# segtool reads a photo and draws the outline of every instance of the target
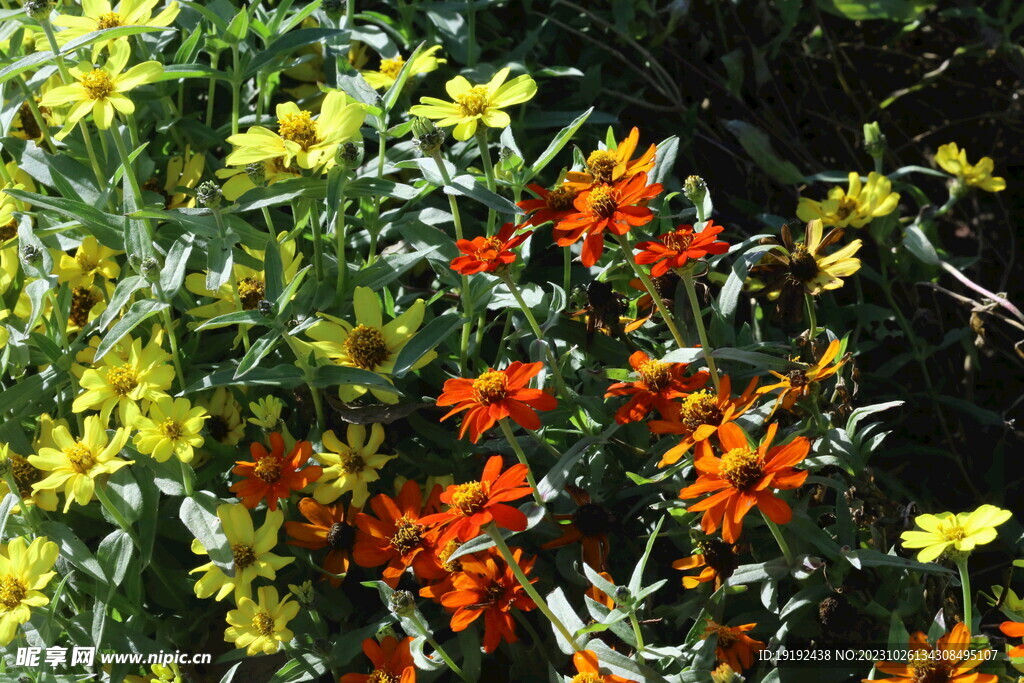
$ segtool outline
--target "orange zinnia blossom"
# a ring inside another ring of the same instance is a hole
[[[570,172],[566,174],[566,184],[583,189],[596,183],[611,183],[622,178],[629,179],[640,173],[653,170],[657,148],[653,143],[639,158],[631,159],[638,145],[639,139],[639,130],[634,126],[627,138],[618,143],[614,150],[597,150],[591,153],[586,162],[588,172]]]
[[[573,202],[577,212],[566,217],[556,224],[553,233],[559,246],[565,247],[575,243],[586,233],[581,256],[582,264],[587,267],[593,266],[599,259],[603,251],[605,229],[617,235],[625,235],[633,227],[646,224],[653,219],[653,212],[646,206],[646,202],[660,194],[663,188],[659,183],[647,185],[647,174],[642,172],[630,179],[620,181],[612,185],[595,185],[579,194]]]
[[[460,439],[469,433],[471,442],[476,443],[482,434],[495,425],[497,421],[509,417],[522,427],[531,430],[539,429],[541,422],[535,410],[552,410],[558,405],[555,397],[542,390],[527,387],[529,380],[541,371],[542,362],[526,363],[515,361],[503,370],[490,369],[475,379],[459,378],[447,380],[437,402],[437,406],[453,406],[452,410],[442,417],[442,421],[462,411],[467,411],[459,433]]]
[[[693,225],[680,225],[673,231],[659,236],[656,241],[647,241],[638,243],[635,248],[641,251],[635,257],[636,264],[654,264],[651,269],[651,277],[659,277],[674,269],[682,268],[689,259],[700,259],[710,254],[725,254],[731,245],[723,241],[716,241],[716,236],[723,231],[724,227],[715,225],[710,221],[702,232],[695,232]]]
[[[600,572],[606,570],[606,562],[610,548],[608,533],[615,521],[615,517],[601,504],[593,502],[589,493],[573,485],[568,485],[566,489],[577,505],[576,511],[571,514],[560,514],[552,515],[557,522],[567,521],[570,523],[558,525],[562,532],[559,537],[542,545],[542,550],[565,546],[577,541],[581,543],[583,561],[596,571]]]
[[[639,376],[639,380],[632,382],[622,382],[610,385],[604,397],[631,395],[630,400],[616,411],[615,421],[620,424],[641,421],[654,409],[665,419],[669,418],[674,409],[673,399],[680,398],[703,387],[711,376],[705,371],[700,371],[689,377],[684,376],[688,363],[665,363],[652,359],[642,351],[636,351],[629,358],[629,364]]]
[[[999,627],[1003,634],[1009,637],[1016,638],[1024,637],[1024,623],[1009,621],[1004,621]],[[1007,654],[1011,658],[1017,658],[1024,657],[1024,644],[1013,647]]]
[[[934,647],[927,640],[927,636],[920,631],[911,635],[908,647],[912,652],[910,661],[904,663],[886,662],[875,662],[875,668],[893,678],[875,679],[874,683],[884,682],[893,683],[926,682],[959,683],[996,683],[1000,679],[997,675],[971,671],[986,660],[976,651],[964,659],[963,654],[971,648],[970,644],[971,636],[966,626],[958,622],[950,632],[940,637]],[[868,679],[862,679],[867,683]]]
[[[754,663],[754,653],[766,648],[764,643],[753,639],[745,634],[755,627],[756,623],[732,627],[721,625],[709,620],[703,639],[717,633],[716,656],[719,662],[725,662],[736,672],[743,671],[752,667]]]
[[[298,506],[300,512],[310,523],[288,521],[283,524],[289,537],[288,544],[313,550],[317,550],[327,547],[331,548],[323,563],[324,570],[333,574],[347,574],[349,567],[351,554],[356,534],[354,521],[358,508],[349,506],[347,510],[343,504],[331,505],[322,505],[309,496],[299,501]],[[323,576],[320,579],[328,579],[332,585],[338,587],[343,579]]]
[[[842,343],[836,339],[831,341],[829,345],[815,364],[792,370],[788,374],[784,375],[774,371],[769,372],[781,381],[775,384],[759,388],[757,393],[761,394],[781,389],[776,402],[776,408],[780,406],[790,411],[798,400],[809,395],[813,384],[824,380],[836,374],[849,358],[849,354],[830,366],[838,354]]]
[[[426,539],[429,528],[420,521],[423,510],[422,492],[418,483],[408,479],[395,500],[382,493],[371,499],[370,505],[377,518],[360,512],[355,519],[358,530],[353,555],[356,564],[365,567],[376,567],[387,563],[381,579],[392,588],[396,587],[404,571],[411,566],[418,579],[435,580],[444,578],[445,572],[438,564],[431,552]]]
[[[440,496],[441,501],[450,506],[446,511],[422,517],[420,524],[435,524],[444,529],[437,541],[437,547],[442,548],[451,540],[467,541],[480,535],[483,526],[493,521],[497,526],[515,531],[524,531],[527,524],[526,517],[521,511],[505,503],[525,497],[531,493],[530,485],[526,485],[527,465],[517,463],[502,473],[503,458],[497,454],[488,459],[479,481],[449,486]]]
[[[739,417],[749,409],[757,399],[755,392],[758,378],[753,378],[741,396],[733,398],[731,394],[731,379],[725,374],[721,379],[717,395],[705,388],[687,395],[679,406],[673,410],[673,414],[669,420],[653,420],[647,424],[653,433],[683,434],[683,438],[677,445],[666,452],[659,463],[660,468],[674,464],[696,444],[708,439],[723,425]]]
[[[442,580],[435,582],[421,588],[419,592],[420,596],[428,598],[435,602],[439,603],[444,594],[454,590],[454,577],[463,571],[461,558],[450,559],[452,555],[461,547],[462,543],[456,539],[450,539],[444,545],[432,547],[437,564],[443,569],[446,574]],[[432,539],[436,541],[436,537]]]
[[[400,641],[393,636],[387,636],[379,643],[373,638],[364,639],[362,648],[365,655],[370,659],[374,666],[374,671],[370,674],[361,674],[351,673],[343,675],[338,683],[377,683],[385,681],[392,683],[415,683],[416,677],[416,670],[410,647],[413,637],[405,637]]]
[[[485,616],[483,646],[486,653],[493,652],[502,640],[511,643],[516,642],[515,623],[510,611],[514,608],[523,611],[533,610],[536,606],[500,555],[492,549],[480,559],[470,558],[463,560],[463,572],[453,577],[454,590],[441,597],[442,606],[455,609],[450,626],[454,632],[462,631],[480,616]],[[536,558],[522,559],[523,549],[513,548],[513,558],[528,577]],[[532,578],[531,583],[538,579]]]
[[[260,501],[265,499],[270,510],[276,511],[278,499],[287,499],[293,491],[301,489],[316,481],[321,477],[323,470],[319,465],[312,465],[299,470],[312,456],[312,444],[306,440],[297,442],[288,457],[284,457],[285,446],[281,433],[274,432],[270,434],[271,450],[269,454],[261,443],[252,443],[250,447],[252,461],[237,461],[232,473],[245,478],[229,488],[239,496],[245,506],[251,509],[256,507]]]
[[[703,583],[714,581],[715,590],[720,588],[724,580],[729,578],[738,566],[735,547],[731,544],[712,538],[697,544],[701,553],[680,559],[672,563],[673,568],[679,570],[688,570],[704,567],[698,576],[683,576],[682,581],[683,588],[692,589]]]
[[[463,255],[452,260],[451,268],[460,274],[467,275],[483,272],[494,272],[509,265],[515,261],[517,255],[511,250],[527,240],[532,233],[526,232],[517,236],[513,236],[518,227],[512,223],[506,223],[494,237],[478,236],[471,240],[461,239],[456,241],[456,246]]]
[[[598,656],[591,650],[582,650],[573,654],[573,661],[578,673],[573,678],[571,683],[636,683],[631,679],[627,679],[611,674],[601,674]]]
[[[805,460],[810,448],[810,441],[801,435],[783,446],[770,447],[777,430],[777,423],[770,424],[765,437],[756,450],[752,450],[742,429],[734,423],[727,423],[718,428],[718,438],[724,453],[721,459],[714,456],[709,440],[698,443],[694,466],[700,474],[696,482],[680,491],[679,497],[686,500],[708,493],[712,495],[688,507],[689,512],[703,511],[702,528],[706,534],[713,534],[721,525],[723,541],[735,544],[742,531],[742,519],[755,505],[775,524],[786,524],[791,520],[792,512],[789,506],[773,493],[771,489],[794,489],[802,486],[808,475],[807,471],[796,470],[793,466]]]
[[[525,224],[538,226],[550,221],[557,222],[576,211],[573,203],[579,190],[568,184],[561,185],[549,191],[537,184],[530,184],[526,187],[539,196],[538,198],[522,200],[516,204],[527,214],[532,214]]]

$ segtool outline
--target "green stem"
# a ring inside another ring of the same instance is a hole
[[[642,657],[640,654],[644,649],[645,647],[643,638],[639,623],[634,612],[630,610],[629,617],[637,644],[637,651],[638,661],[642,661]]]
[[[164,308],[161,313],[165,327],[167,331],[172,354],[172,360],[177,376],[180,389],[184,392],[186,385],[185,379],[180,358],[180,352],[177,337],[169,309]]]
[[[808,319],[808,327],[809,341],[813,341],[817,336],[818,330],[816,316],[816,307],[813,297],[809,292],[804,292],[805,302]]]
[[[242,79],[238,77],[240,69],[239,58],[239,51],[236,43],[231,46],[233,61],[233,70],[231,83],[232,89],[232,109],[231,130],[233,136],[239,133],[239,127],[240,93],[242,83]]]
[[[214,105],[216,88],[216,80],[211,78],[209,82],[207,98],[206,125],[209,128],[213,128]],[[219,60],[219,52],[212,50],[209,54],[212,69],[217,69],[217,64]]]
[[[194,495],[193,480],[193,471],[190,465],[183,461],[179,460],[179,463],[182,475],[182,482],[185,492],[185,496],[190,498]]]
[[[625,235],[617,235],[615,236],[621,247],[627,261],[636,275],[641,280],[663,318],[679,348],[686,348],[686,345],[676,325],[671,312],[665,305],[647,273],[643,271],[635,261],[631,248]]]
[[[323,271],[322,240],[320,221],[315,201],[310,200],[308,207],[308,217],[311,224],[313,237],[313,255],[315,279],[318,283],[323,281]]]
[[[123,169],[123,183],[126,192],[130,190],[133,198],[133,204],[136,209],[142,208],[142,193],[122,135],[120,130],[116,123],[110,128]],[[143,250],[147,256],[151,255],[154,238],[153,228],[148,218],[136,219],[131,218],[128,220],[141,220],[149,242],[143,245]]]
[[[713,350],[708,339],[697,294],[691,270],[684,270],[683,275],[683,282],[690,302],[704,357],[709,369],[714,387],[717,393],[720,383],[719,374],[712,355]]]
[[[237,278],[235,274],[234,264],[229,270],[229,284],[235,309],[238,313],[244,310],[239,294]],[[219,208],[211,208],[220,235],[227,236],[227,229]],[[244,324],[240,324],[239,329],[242,336],[243,344],[245,351],[248,352],[250,345],[248,334],[248,325]]]
[[[7,472],[3,477],[4,481],[8,487],[8,491],[20,497],[19,507],[24,520],[34,533],[38,533],[38,521],[36,517],[36,511],[25,497],[20,495],[20,489],[13,475],[12,471],[9,468]]]
[[[970,580],[967,563],[967,554],[956,558],[956,564],[960,575],[962,591],[964,622],[970,634],[973,633],[972,621],[973,617],[972,613],[973,609],[971,593]],[[967,644],[955,644],[958,646],[963,646]]]
[[[485,173],[487,189],[492,192],[496,192],[496,182],[495,173],[487,141],[487,133],[486,128],[478,125],[475,135]],[[496,211],[490,208],[488,212],[487,236],[493,235],[496,219]]]
[[[412,621],[420,633],[456,676],[467,683],[471,683],[461,669],[433,637],[414,611],[408,618]]]
[[[340,301],[345,285],[345,280],[347,268],[346,251],[345,199],[344,195],[346,182],[345,172],[340,169],[332,169],[331,173],[336,175],[331,179],[336,185],[337,189],[334,207],[328,209],[334,211],[332,215],[334,224],[336,257],[338,271],[336,285],[336,301]]]
[[[350,29],[354,26],[355,0],[346,0],[345,28]]]
[[[779,527],[770,519],[764,513],[761,509],[762,516],[780,548],[787,563],[788,568],[794,565],[794,560],[790,549]]]
[[[527,479],[532,491],[535,501],[541,509],[546,511],[546,507],[544,502],[540,495],[538,487],[532,470],[521,447],[515,437],[511,426],[510,426],[508,418],[502,418],[498,423],[506,439],[514,451],[520,463],[526,466],[527,470]]]
[[[563,276],[562,280],[563,284],[563,290],[567,298],[570,296],[571,276],[571,265],[572,255],[571,250],[567,248],[563,248]]]
[[[476,64],[476,9],[474,0],[467,0],[467,54],[468,60],[467,66],[472,69]]]
[[[141,549],[140,541],[135,531],[116,507],[111,500],[103,487],[105,483],[101,484],[97,482],[94,488],[94,493],[101,504],[114,519],[117,524],[121,527],[134,543],[136,547]]]

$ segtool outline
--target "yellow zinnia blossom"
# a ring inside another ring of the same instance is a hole
[[[56,268],[59,283],[69,282],[72,287],[88,287],[92,285],[97,275],[107,280],[116,280],[120,273],[120,266],[113,257],[124,253],[99,244],[96,238],[88,235],[82,242],[73,256],[63,252],[54,255],[57,263]]]
[[[148,417],[137,417],[135,427],[139,430],[134,440],[137,449],[142,453],[151,455],[157,462],[164,462],[174,455],[182,462],[190,462],[193,457],[193,449],[202,446],[204,440],[200,433],[208,416],[203,406],[193,407],[187,399],[164,396],[157,399],[151,404]]]
[[[392,58],[381,58],[379,70],[365,70],[360,72],[369,85],[376,90],[387,89],[394,85],[398,75],[406,63],[402,55],[398,54]],[[442,48],[438,45],[426,49],[413,60],[409,70],[409,77],[434,71],[438,68],[439,64],[446,63],[446,59],[438,59],[434,54]]]
[[[921,549],[917,556],[919,562],[933,562],[944,553],[970,553],[976,546],[989,543],[996,539],[997,533],[995,527],[1008,521],[1013,515],[1010,511],[986,504],[971,512],[963,512],[955,515],[950,512],[920,515],[915,518],[915,524],[924,531],[907,531],[900,534],[905,548]]]
[[[205,167],[205,155],[201,153],[192,153],[190,147],[186,146],[184,155],[175,155],[168,160],[167,167],[167,173],[162,193],[166,198],[166,209],[191,208],[196,207],[196,198],[178,190],[178,188],[195,188],[201,181]]]
[[[97,127],[102,130],[109,129],[113,122],[115,110],[125,115],[131,115],[135,110],[135,105],[124,93],[142,85],[156,81],[164,69],[158,61],[149,61],[134,66],[126,72],[121,73],[128,61],[130,49],[127,43],[117,43],[111,49],[109,58],[102,68],[95,68],[87,62],[82,62],[69,70],[76,82],[54,88],[46,93],[41,100],[41,106],[56,107],[73,103],[64,126],[54,137],[59,141],[68,135],[78,122],[91,112]]]
[[[319,116],[314,120],[310,111],[302,110],[293,102],[278,104],[276,110],[279,131],[275,132],[261,126],[250,127],[247,132],[230,136],[226,141],[236,147],[224,162],[229,166],[243,166],[257,162],[279,159],[284,167],[291,165],[293,158],[300,168],[327,170],[335,165],[335,152],[339,144],[358,139],[360,128],[366,116],[365,106],[359,103],[346,104],[347,96],[341,91],[332,91],[325,97]]]
[[[226,618],[229,626],[225,631],[224,641],[234,643],[237,648],[247,648],[247,655],[274,654],[279,650],[282,644],[290,641],[294,636],[293,632],[287,628],[287,624],[296,617],[300,609],[299,603],[292,601],[288,595],[280,599],[276,588],[268,586],[258,588],[256,601],[243,597],[238,600],[237,609],[229,611]]]
[[[52,569],[59,555],[59,546],[45,537],[36,537],[30,544],[23,538],[15,538],[0,551],[0,646],[6,647],[15,637],[18,627],[31,618],[31,608],[49,605],[49,598],[41,592],[56,574]]]
[[[976,187],[989,192],[998,192],[1005,189],[1006,183],[1003,178],[991,176],[994,169],[994,162],[992,158],[986,156],[981,158],[976,164],[972,165],[967,160],[966,150],[958,148],[955,142],[940,146],[935,156],[936,163],[944,170],[954,176],[967,185]]]
[[[244,435],[245,423],[241,415],[242,407],[232,394],[231,390],[227,387],[217,387],[209,396],[201,398],[196,402],[204,406],[209,414],[206,424],[207,431],[216,441],[224,445],[231,446],[237,445]],[[197,466],[202,462],[192,464]]]
[[[53,24],[65,28],[56,34],[57,42],[61,45],[92,32],[122,26],[157,26],[162,27],[171,25],[179,12],[179,5],[173,0],[156,16],[152,16],[152,12],[158,0],[123,0],[114,8],[108,0],[82,0],[82,16],[61,14],[53,19]],[[102,41],[94,45],[93,58],[104,47],[109,48],[118,41],[127,44],[127,36],[121,38]],[[49,49],[44,36],[42,46],[37,45],[38,49]]]
[[[322,444],[330,452],[318,453],[313,456],[325,467],[321,478],[316,482],[313,497],[318,503],[327,504],[336,500],[345,493],[352,491],[352,506],[362,507],[369,496],[367,484],[379,479],[377,470],[396,457],[377,453],[384,440],[384,428],[379,424],[372,425],[368,441],[366,426],[351,423],[347,428],[346,443],[338,439],[332,429],[322,434]]]
[[[417,300],[402,314],[387,324],[383,324],[381,303],[376,293],[365,287],[357,287],[354,294],[355,327],[346,321],[324,313],[319,314],[322,319],[308,328],[305,333],[315,341],[309,344],[317,356],[328,359],[336,365],[359,368],[379,374],[390,382],[387,376],[392,372],[399,353],[417,331],[424,317],[425,305],[424,300]],[[394,393],[359,385],[340,385],[339,397],[342,401],[351,402],[369,391],[379,400],[386,403],[396,403],[398,399]],[[431,362],[437,355],[435,351],[428,351],[411,369],[416,370]]]
[[[9,444],[0,444],[0,467],[8,468],[16,486],[18,494],[24,502],[34,504],[40,508],[51,512],[56,510],[58,501],[56,492],[52,490],[40,491],[34,491],[32,486],[44,477],[43,471],[33,465],[24,457],[10,450]],[[0,501],[10,492],[6,477],[0,479]],[[20,512],[20,505],[16,505],[12,508],[12,512]]]
[[[280,159],[270,159],[265,161],[248,164],[244,167],[230,167],[219,169],[215,172],[216,176],[225,181],[221,188],[224,198],[230,201],[235,201],[246,192],[260,186],[270,186],[283,180],[301,177],[300,169],[296,167],[294,163],[287,167],[283,166]],[[260,179],[259,186],[254,179],[254,175]]]
[[[247,404],[254,417],[248,419],[249,422],[266,430],[276,430],[279,426],[281,415],[284,405],[282,400],[274,396],[268,396]]]
[[[831,189],[826,200],[819,202],[803,197],[799,199],[796,215],[803,221],[820,219],[824,225],[844,228],[848,227],[861,228],[875,218],[890,214],[897,208],[900,195],[891,191],[891,181],[883,175],[875,172],[869,173],[867,183],[862,185],[859,174],[851,172],[848,177],[849,185],[847,191],[837,185]]]
[[[129,675],[125,677],[125,683],[186,683],[186,679],[181,674],[179,666],[173,662],[167,665],[153,664],[150,667],[151,674],[144,677],[133,675]]]
[[[38,454],[29,456],[28,462],[39,469],[49,473],[46,477],[33,485],[33,491],[56,490],[63,486],[65,498],[64,513],[69,510],[72,500],[81,505],[87,505],[92,499],[98,477],[111,474],[134,461],[124,460],[117,457],[129,437],[126,428],[119,428],[108,442],[105,421],[96,416],[90,416],[85,419],[83,438],[75,440],[66,426],[58,425],[53,428],[50,437],[55,444],[54,448],[40,448]]]
[[[5,164],[4,169],[11,182],[4,183],[0,190],[0,245],[17,237],[18,222],[13,213],[26,211],[30,208],[28,204],[6,193],[7,190],[23,190],[36,193],[36,187],[34,181],[26,172],[19,168],[16,162],[10,161]]]
[[[189,573],[206,572],[194,585],[195,594],[200,598],[214,597],[217,602],[233,592],[236,602],[242,598],[251,598],[251,583],[259,576],[274,581],[277,570],[294,561],[294,557],[282,557],[269,552],[277,545],[279,531],[285,517],[281,510],[267,512],[265,521],[259,529],[255,530],[249,509],[240,503],[219,505],[216,511],[234,558],[234,575],[230,577],[212,562],[193,569]],[[195,554],[208,555],[207,549],[195,538],[191,547]]]
[[[103,289],[95,285],[88,287],[73,287],[68,320],[67,332],[71,333],[79,331],[102,314],[106,310],[107,303],[112,295],[115,288],[114,282],[109,281],[103,281]],[[43,307],[43,315],[47,316],[52,309],[52,301]]]
[[[455,126],[452,137],[463,142],[474,136],[480,121],[488,127],[505,128],[510,124],[510,118],[503,108],[528,101],[535,95],[537,88],[535,81],[528,75],[521,75],[505,83],[511,69],[507,67],[497,72],[487,84],[474,85],[461,75],[454,78],[446,83],[446,91],[454,102],[448,102],[434,97],[422,97],[419,104],[409,108],[410,115],[435,119],[441,127]]]
[[[756,393],[760,395],[777,390],[781,390],[777,397],[775,408],[781,406],[786,410],[791,410],[797,401],[810,395],[813,386],[836,374],[843,365],[848,361],[851,354],[847,354],[834,363],[841,346],[840,340],[834,338],[814,365],[801,365],[785,374],[770,370],[770,374],[774,375],[780,381],[774,384],[763,386],[757,389]]]

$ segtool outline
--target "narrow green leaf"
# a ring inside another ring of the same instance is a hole
[[[558,132],[546,148],[530,168],[527,176],[527,180],[531,179],[541,172],[555,157],[573,137],[578,130],[595,110],[591,107]]]
[[[100,360],[118,341],[151,316],[167,308],[169,304],[152,299],[145,299],[134,303],[123,317],[114,324],[97,347],[94,362]]]
[[[438,317],[432,320],[411,338],[401,350],[395,362],[395,366],[391,374],[396,377],[402,377],[425,355],[435,348],[455,330],[461,326],[465,321],[459,314],[451,312]]]

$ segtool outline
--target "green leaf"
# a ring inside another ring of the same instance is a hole
[[[913,21],[920,17],[921,13],[937,3],[917,0],[817,0],[818,7],[827,12],[841,16],[855,21],[881,19],[905,23]]]
[[[207,243],[207,270],[205,285],[208,290],[216,291],[231,278],[233,263],[232,245],[228,239],[223,237],[216,237]]]
[[[666,517],[660,516],[653,530],[650,534],[646,545],[644,553],[635,567],[630,579],[628,586],[629,590],[635,595],[641,590],[643,573],[651,553],[661,527]]]
[[[432,320],[411,338],[400,351],[391,374],[399,378],[403,376],[426,354],[437,346],[467,320],[457,313],[451,312],[438,317]]]
[[[351,283],[352,291],[359,286],[367,287],[373,290],[378,291],[396,279],[408,270],[419,263],[428,255],[436,251],[438,247],[434,246],[413,252],[390,255],[380,258],[371,266],[360,271]]]
[[[228,25],[226,30],[221,34],[221,38],[226,42],[230,44],[235,45],[243,40],[249,29],[250,13],[257,5],[254,2],[248,10],[237,12]]]
[[[385,112],[389,112],[395,105],[409,77],[413,64],[423,51],[426,44],[425,42],[421,42],[407,59],[396,77],[395,81],[383,96],[383,102],[382,106]]]
[[[554,136],[548,146],[531,166],[527,175],[527,181],[537,175],[547,166],[572,138],[578,130],[594,111],[593,106],[577,117]]]
[[[739,141],[749,156],[770,176],[782,184],[795,184],[803,182],[804,176],[791,162],[784,160],[777,155],[772,146],[769,136],[758,128],[746,122],[738,120],[726,120],[724,125]]]
[[[196,491],[193,496],[184,498],[179,511],[180,519],[207,551],[212,562],[229,577],[234,577],[234,559],[221,523],[216,514],[217,507],[221,504],[220,500],[207,491]]]
[[[107,307],[97,320],[97,330],[105,329],[119,314],[121,310],[127,303],[132,294],[142,288],[148,286],[148,282],[142,276],[128,276],[118,281],[113,294]]]
[[[4,539],[4,533],[12,508],[21,502],[20,497],[8,491],[0,505],[0,540]]]
[[[266,319],[257,310],[247,310],[243,311],[237,311],[212,318],[202,323],[195,328],[196,332],[208,329],[216,329],[238,324],[242,324],[261,325],[266,324]]]
[[[259,362],[269,354],[273,349],[280,337],[280,332],[274,329],[257,339],[246,353],[240,362],[234,374],[234,378],[238,379],[253,369],[258,366]]]
[[[315,387],[332,387],[342,385],[356,385],[370,387],[389,393],[400,394],[399,390],[389,383],[381,376],[373,372],[362,369],[330,365],[316,367],[315,375],[311,385]]]
[[[168,304],[152,299],[145,299],[134,303],[122,318],[115,323],[97,347],[94,362],[99,360],[121,339],[141,323],[154,314],[168,308]]]
[[[417,196],[419,192],[411,186],[385,179],[373,177],[362,177],[353,180],[345,185],[345,194],[347,198],[358,197],[379,197],[384,196],[404,200],[408,200]]]
[[[61,197],[50,197],[26,191],[12,189],[4,191],[8,194],[31,204],[35,208],[40,208],[53,210],[70,220],[78,222],[87,228],[104,246],[121,251],[125,249],[124,236],[124,218],[106,213],[85,202]]]
[[[191,235],[184,235],[172,244],[166,255],[165,262],[160,275],[160,285],[164,298],[169,301],[176,295],[182,285],[187,267],[187,262],[192,250],[193,242]]]
[[[60,557],[68,561],[75,567],[86,574],[105,584],[108,582],[103,568],[82,540],[78,538],[68,526],[60,522],[46,521],[41,524],[42,534],[60,545]]]
[[[787,371],[799,366],[797,364],[782,358],[762,353],[733,348],[719,348],[712,351],[712,356],[717,359],[740,362],[760,368],[782,371]]]
[[[523,210],[507,199],[491,191],[468,174],[465,174],[452,178],[450,183],[443,188],[446,194],[466,196],[483,204],[488,208],[501,213],[524,214]]]
[[[953,574],[952,570],[935,563],[923,563],[893,555],[885,554],[873,549],[863,548],[849,551],[840,550],[840,556],[847,560],[852,566],[858,569],[869,567],[893,567],[913,572],[920,572],[942,574]]]
[[[934,247],[920,228],[915,225],[911,225],[905,229],[903,237],[903,245],[918,259],[926,264],[933,266],[939,266],[941,261]]]
[[[242,378],[235,378],[235,372],[233,368],[218,371],[204,375],[201,379],[187,387],[183,393],[187,394],[222,386],[268,386],[286,389],[294,388],[303,382],[303,377],[301,371],[293,365],[283,364],[269,368],[259,367],[252,370]]]
[[[101,541],[97,550],[97,559],[108,578],[108,594],[112,595],[123,581],[128,569],[132,562],[134,551],[134,545],[126,532],[121,529],[116,529]]]

